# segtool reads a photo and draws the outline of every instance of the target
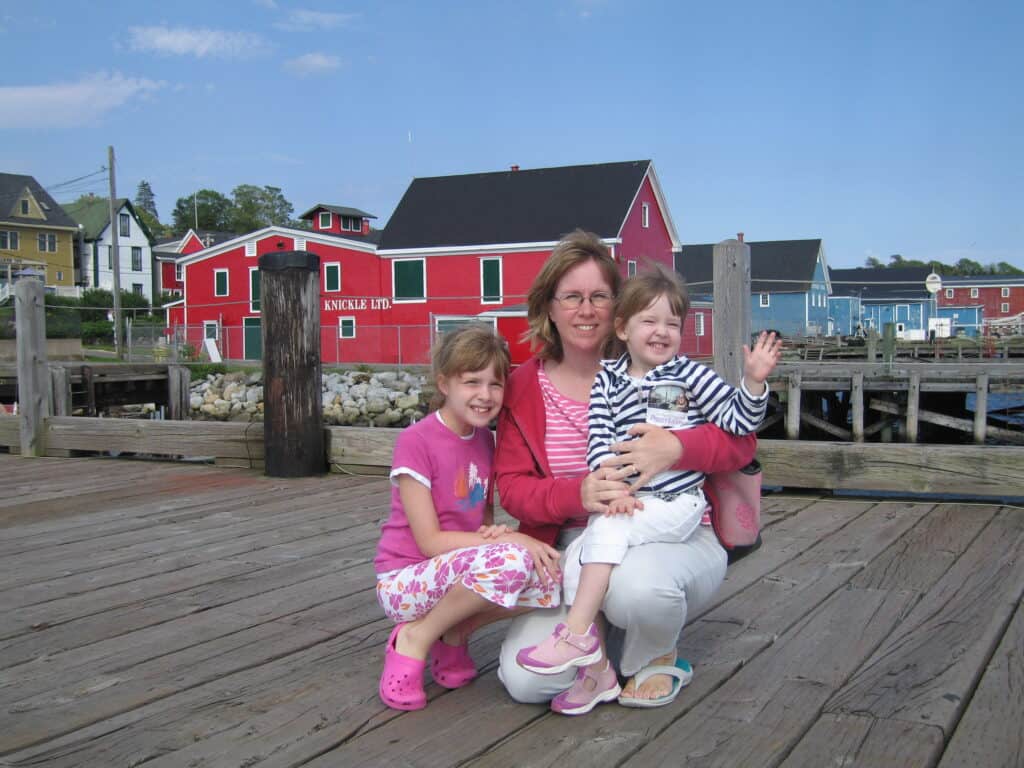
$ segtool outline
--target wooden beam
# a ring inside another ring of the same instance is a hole
[[[916,371],[911,373],[907,397],[906,426],[906,438],[907,442],[916,443],[918,439],[919,429],[919,407],[920,385],[920,373]]]
[[[852,428],[853,440],[856,442],[863,442],[864,438],[864,374],[860,371],[855,371],[852,376],[851,385],[851,406]]]
[[[973,432],[975,428],[974,420],[960,418],[925,410],[919,410],[919,419],[940,426],[965,432]],[[985,431],[988,436],[1009,442],[1024,444],[1024,432],[991,426]],[[905,415],[905,409],[894,403],[873,398],[870,403],[870,409],[901,416]]]
[[[986,436],[987,420],[987,405],[989,377],[987,373],[981,373],[977,376],[976,383],[976,396],[974,422],[973,428],[974,442],[977,444],[984,444]]]
[[[15,284],[16,306],[16,331],[18,395],[20,422],[20,452],[22,456],[41,456],[44,452],[43,443],[45,418],[50,415],[50,378],[47,368],[44,303],[44,286],[40,281],[33,279],[23,279]]]
[[[750,344],[750,246],[738,240],[731,239],[720,242],[713,247],[714,304],[713,315],[714,370],[733,387],[739,385],[743,370],[742,346]]]
[[[793,440],[799,437],[801,405],[801,375],[800,371],[795,371],[789,375],[788,386],[788,405],[786,421],[786,430],[787,438]]]
[[[800,417],[801,421],[812,425],[830,434],[843,440],[849,441],[851,437],[851,432],[828,421],[806,412],[801,412]]]
[[[184,420],[188,419],[190,412],[189,398],[190,376],[190,371],[186,366],[172,365],[167,365],[168,404],[168,418],[172,420]]]
[[[67,368],[55,365],[49,367],[52,397],[52,414],[59,416],[72,416],[72,408],[71,381]]]

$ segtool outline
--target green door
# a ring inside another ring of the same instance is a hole
[[[244,338],[243,337],[244,345],[243,355],[245,360],[260,360],[262,356],[261,318],[243,318]]]

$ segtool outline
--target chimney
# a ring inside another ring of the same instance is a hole
[[[737,238],[736,238],[740,243],[744,242],[744,234],[743,232],[739,232],[737,234]]]
[[[513,164],[509,167],[511,171],[516,172],[520,170],[520,166],[517,164]]]

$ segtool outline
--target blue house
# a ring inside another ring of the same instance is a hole
[[[983,325],[984,315],[984,307],[980,305],[966,305],[962,306],[950,305],[939,305],[938,310],[938,317],[948,320],[950,336],[964,336],[975,337],[979,336]]]
[[[903,267],[899,268],[875,268],[837,269],[830,270],[830,283],[832,287],[832,297],[828,304],[837,313],[841,311],[840,296],[850,301],[851,312],[855,305],[853,300],[860,304],[860,323],[865,331],[872,328],[881,333],[886,323],[894,323],[897,337],[909,340],[923,340],[928,337],[929,319],[937,316],[935,297],[925,289],[925,279],[931,271],[929,267]]]
[[[860,296],[829,296],[828,301],[828,321],[829,335],[839,334],[843,336],[852,336],[857,334],[859,328],[863,328],[862,317],[862,308]]]
[[[828,298],[830,290],[827,264],[821,239],[749,242],[751,265],[751,331],[773,329],[787,336],[812,336],[830,333]],[[675,268],[686,280],[692,295],[713,297],[713,244],[685,245],[675,256]]]

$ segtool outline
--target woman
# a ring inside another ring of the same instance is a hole
[[[495,460],[496,482],[502,506],[520,522],[520,531],[562,549],[584,528],[589,514],[607,510],[607,502],[630,493],[624,478],[639,471],[636,488],[669,467],[709,472],[739,469],[753,458],[757,440],[730,436],[710,425],[675,433],[645,424],[632,428],[640,438],[612,446],[619,455],[589,474],[586,466],[587,410],[590,389],[612,336],[613,301],[622,281],[607,248],[593,235],[577,230],[558,243],[533,284],[528,299],[528,318],[536,355],[513,374],[506,383],[505,404],[499,417]],[[630,706],[657,706],[669,703],[686,681],[679,675],[649,674],[651,669],[673,669],[675,648],[688,611],[706,603],[724,578],[727,556],[710,527],[702,527],[682,544],[654,543],[632,549],[613,574],[603,609],[609,624],[624,631],[618,668],[630,678],[618,700]],[[516,701],[544,702],[572,685],[574,700],[586,699],[587,691],[600,688],[597,670],[574,681],[574,670],[542,677],[520,668],[514,660],[519,649],[542,641],[565,616],[565,608],[533,611],[514,620],[502,646],[499,677]]]

